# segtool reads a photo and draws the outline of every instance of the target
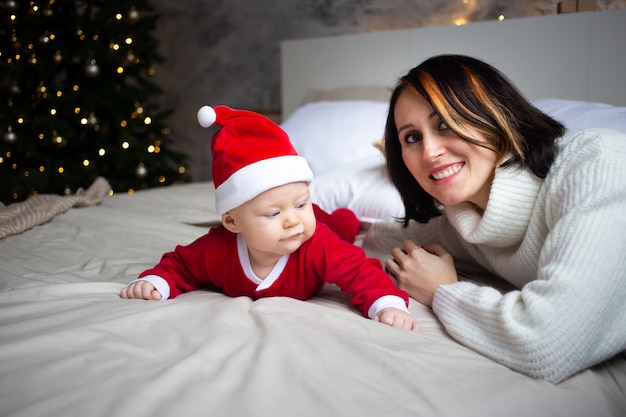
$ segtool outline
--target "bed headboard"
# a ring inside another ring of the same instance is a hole
[[[462,26],[433,27],[286,41],[281,42],[281,65],[282,113],[283,119],[304,103],[305,96],[312,90],[326,90],[348,87],[378,86],[393,87],[399,76],[430,56],[443,53],[460,53],[483,59],[502,71],[514,82],[529,99],[552,98],[603,102],[626,107],[626,9],[552,15],[475,23]]]

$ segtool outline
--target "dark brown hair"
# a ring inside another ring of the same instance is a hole
[[[457,135],[473,144],[491,149],[497,154],[497,162],[500,166],[517,165],[521,168],[527,167],[538,177],[545,178],[554,159],[557,139],[565,133],[565,126],[534,107],[504,75],[492,66],[478,59],[461,55],[439,55],[424,61],[401,78],[392,95],[385,130],[385,151],[387,159],[387,166],[392,182],[399,191],[405,206],[405,217],[401,219],[406,226],[411,219],[424,223],[442,214],[434,199],[416,181],[404,163],[394,116],[395,105],[401,93],[406,90],[415,91],[427,100],[441,120]],[[472,130],[480,133],[487,141],[472,136]]]

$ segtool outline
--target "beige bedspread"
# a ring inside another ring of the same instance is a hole
[[[0,416],[5,417],[61,416],[65,417],[254,416],[350,416],[533,416],[594,417],[626,415],[626,359],[623,355],[556,385],[528,378],[491,361],[451,340],[429,309],[413,301],[409,307],[424,327],[420,334],[399,330],[365,319],[351,307],[335,287],[328,286],[321,295],[305,302],[282,297],[253,301],[245,297],[230,298],[216,292],[198,291],[160,302],[120,299],[118,292],[142,270],[154,264],[163,252],[180,243],[187,243],[206,232],[206,228],[191,225],[214,222],[211,183],[197,183],[105,197],[100,204],[64,212],[45,223],[0,241]]]

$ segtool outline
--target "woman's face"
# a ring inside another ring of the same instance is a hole
[[[457,136],[441,121],[429,103],[419,94],[410,90],[405,90],[399,96],[395,106],[394,118],[402,150],[402,158],[409,171],[425,191],[445,205],[452,205],[464,202],[471,202],[484,210],[487,204],[489,193],[495,170],[497,155],[491,150],[473,144]],[[485,141],[484,137],[476,132],[476,140]]]

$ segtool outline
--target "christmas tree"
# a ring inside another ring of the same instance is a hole
[[[0,199],[5,205],[41,193],[70,194],[87,187],[99,176],[105,177],[115,192],[132,192],[139,189],[188,181],[185,165],[188,156],[171,148],[166,120],[172,111],[161,108],[158,101],[162,91],[151,79],[155,72],[155,65],[164,61],[158,50],[158,42],[153,36],[158,15],[147,0],[51,0],[39,1],[5,0],[0,5],[0,192]]]

